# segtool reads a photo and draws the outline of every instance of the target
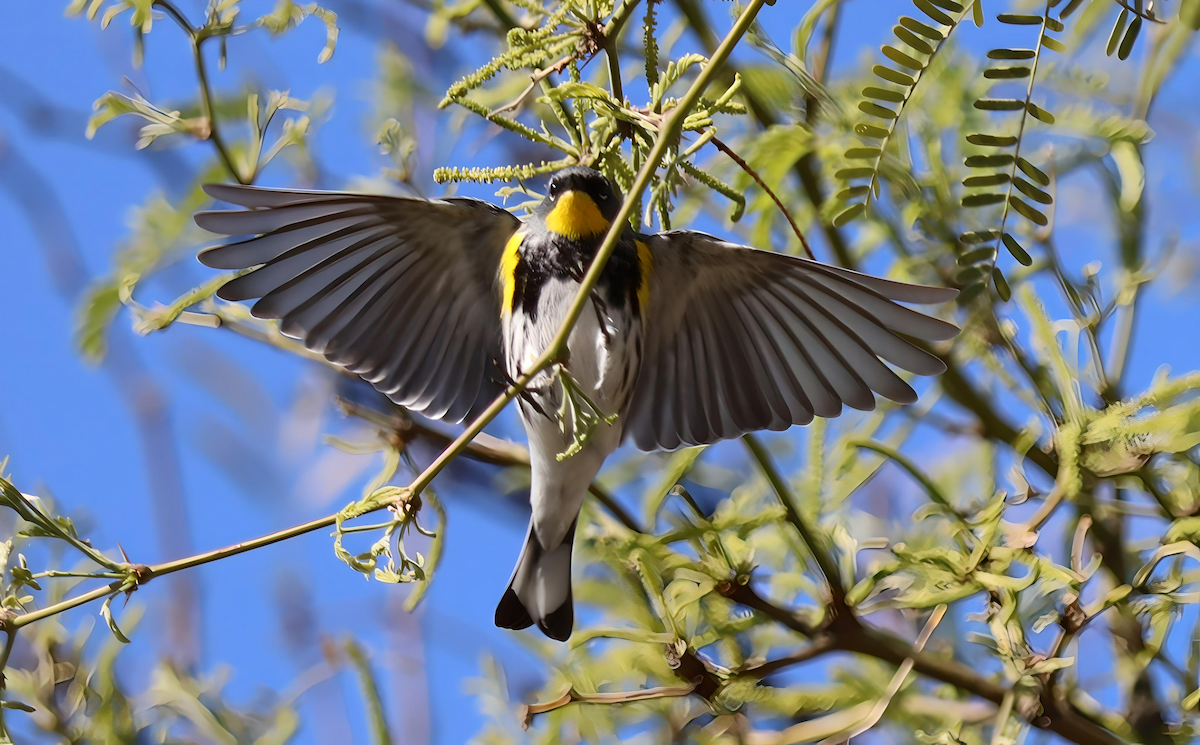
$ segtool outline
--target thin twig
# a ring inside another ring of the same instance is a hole
[[[739,671],[741,675],[757,678],[762,678],[782,669],[818,658],[837,649],[836,639],[831,635],[817,637],[807,647],[793,654],[745,667]]]
[[[800,241],[809,259],[816,259],[804,235],[790,213],[776,194],[764,181],[758,173],[742,158],[720,139],[714,136],[710,139],[714,145],[734,161],[744,171],[769,195],[785,218]]]
[[[518,108],[523,101],[543,79],[564,69],[573,61],[579,58],[576,52],[562,58],[551,66],[537,70],[532,74],[530,83],[509,103],[488,112],[486,119],[498,114]]]
[[[6,628],[6,641],[2,651],[0,651],[0,694],[2,694],[7,690],[5,671],[7,667],[8,661],[15,643],[17,632],[16,628]],[[9,738],[8,741],[11,742],[3,719],[4,707],[0,705],[0,737]]]
[[[562,694],[551,701],[526,705],[522,706],[520,717],[523,729],[528,729],[534,716],[561,708],[572,703],[587,703],[611,705],[662,698],[678,698],[690,695],[696,690],[697,682],[684,686],[665,686],[629,691],[586,693],[576,692],[573,688],[569,688]]]
[[[913,656],[909,656],[901,664],[891,680],[884,694],[875,704],[866,718],[851,730],[834,738],[827,738],[821,745],[847,742],[871,729],[880,720],[914,666]],[[913,655],[921,653],[929,639],[945,615],[947,607],[944,603],[935,607],[913,646]]]
[[[784,509],[789,521],[795,526],[807,548],[815,560],[829,587],[835,612],[846,610],[846,596],[837,565],[828,549],[827,543],[816,527],[809,524],[808,520],[800,514],[796,506],[796,499],[790,487],[759,440],[753,434],[746,434],[742,439],[753,458],[775,492]]]
[[[444,447],[452,441],[449,435],[410,418],[398,416],[387,416],[376,410],[338,397],[337,403],[344,413],[360,418],[390,432],[394,432],[406,439],[410,432],[419,434],[424,438]],[[529,450],[518,445],[482,433],[468,445],[462,454],[474,460],[500,466],[530,468]],[[620,522],[628,529],[638,533],[647,533],[637,520],[606,490],[594,482],[589,485],[589,492]]]
[[[1161,24],[1165,24],[1167,22],[1155,16],[1149,11],[1144,11],[1130,5],[1124,0],[1112,0],[1118,5],[1129,12],[1150,22]]]
[[[160,7],[175,21],[188,37],[194,60],[199,86],[201,110],[208,124],[208,138],[213,144],[226,168],[239,183],[244,184],[253,181],[253,174],[248,180],[238,169],[224,143],[215,117],[212,96],[202,52],[203,43],[209,36],[201,34],[198,28],[192,25],[181,11],[175,7],[171,0],[153,0],[153,5]]]

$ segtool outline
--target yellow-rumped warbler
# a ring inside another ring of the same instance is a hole
[[[609,454],[627,437],[644,451],[705,444],[763,429],[778,430],[839,414],[843,405],[870,411],[876,393],[906,404],[917,396],[880,358],[915,374],[938,375],[945,365],[909,340],[946,340],[957,327],[896,303],[936,303],[952,299],[956,291],[882,279],[792,256],[735,245],[693,230],[640,234],[626,227],[567,343],[570,378],[600,411],[619,415],[614,425],[599,424],[574,456],[557,459],[573,443],[573,423],[558,421],[564,383],[543,371],[517,403],[530,442],[532,515],[523,551],[495,614],[496,625],[519,630],[535,623],[548,636],[563,641],[572,633],[571,556],[576,519],[591,482]],[[216,185],[206,187],[212,197],[250,209],[197,213],[196,223],[215,234],[258,236],[201,251],[202,263],[220,269],[258,268],[225,284],[217,294],[227,300],[258,299],[252,314],[280,321],[281,331],[373,384],[396,403],[434,418],[456,423],[480,413],[505,386],[498,364],[514,379],[548,347],[573,301],[581,280],[621,204],[609,180],[594,170],[575,166],[552,176],[545,199],[524,222],[491,203],[467,198],[425,199]]]

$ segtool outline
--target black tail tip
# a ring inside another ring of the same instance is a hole
[[[515,630],[525,629],[533,624],[533,620],[511,586],[505,592],[496,609],[495,616],[495,623],[497,627]]]
[[[573,629],[573,605],[569,596],[567,602],[538,622],[538,627],[546,636],[557,641],[564,642],[570,637]]]

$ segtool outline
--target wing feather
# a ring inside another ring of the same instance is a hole
[[[224,285],[217,294],[227,300],[257,300],[252,309],[254,316],[280,320],[280,331],[367,380],[397,402],[436,418],[459,421],[482,409],[502,388],[490,373],[490,360],[500,358],[500,300],[495,282],[504,246],[521,223],[507,212],[485,202],[459,198],[427,200],[385,196],[270,189],[230,185],[205,186],[211,196],[248,209],[197,213],[196,223],[209,231],[232,236],[255,236],[202,250],[200,260],[211,268],[253,270]]]
[[[760,429],[781,429],[810,422],[814,416],[837,417],[844,405],[861,410],[874,409],[876,393],[905,404],[916,400],[915,391],[883,360],[920,375],[943,372],[943,363],[915,342],[948,340],[958,331],[953,325],[905,307],[897,303],[940,303],[955,297],[956,290],[895,282],[795,257],[733,245],[697,232],[673,231],[643,238],[651,250],[654,269],[642,367],[627,417],[626,432],[642,450],[706,444]]]

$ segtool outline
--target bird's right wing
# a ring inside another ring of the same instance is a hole
[[[643,451],[706,444],[763,429],[781,430],[819,417],[837,417],[844,404],[864,411],[875,407],[874,391],[904,404],[917,400],[915,392],[881,360],[918,374],[931,375],[944,371],[944,363],[911,340],[946,340],[957,334],[957,327],[902,306],[896,301],[921,304],[943,302],[956,296],[956,290],[895,282],[793,256],[735,245],[699,232],[675,231],[643,237],[652,257],[649,310],[644,316],[645,344],[642,364],[624,431]]]
[[[432,200],[357,194],[282,190],[230,185],[206,185],[205,190],[212,197],[249,209],[199,212],[194,219],[201,228],[228,236],[257,236],[203,250],[198,259],[207,266],[222,269],[258,268],[225,284],[216,294],[223,299],[237,301],[259,298],[251,310],[256,317],[279,320],[281,331],[332,362],[358,374],[400,404],[431,417],[456,422],[479,412],[503,390],[492,361],[501,359],[500,300],[495,283],[505,245],[521,227],[517,217],[484,201],[456,198]]]

